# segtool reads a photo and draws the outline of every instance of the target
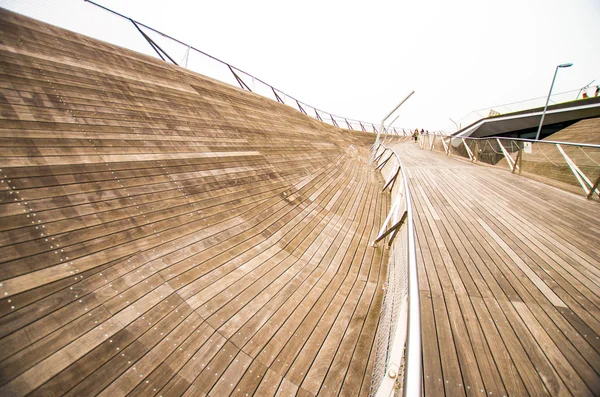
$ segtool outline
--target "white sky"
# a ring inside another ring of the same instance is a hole
[[[394,126],[416,128],[441,129],[475,109],[547,95],[556,64],[574,62],[573,67],[559,71],[553,92],[578,89],[595,79],[600,83],[600,0],[506,0],[500,1],[470,0],[437,1],[333,0],[307,0],[294,2],[270,0],[200,1],[98,0],[104,5],[175,37],[248,72],[306,103],[337,115],[377,123],[411,90],[417,91],[399,110],[399,117]],[[0,0],[1,6],[62,27],[150,53],[151,49],[138,35],[132,25],[111,16],[83,0]],[[178,49],[173,56],[178,62],[184,55]]]

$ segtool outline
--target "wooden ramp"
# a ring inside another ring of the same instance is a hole
[[[372,347],[379,314],[386,271],[386,256],[369,244],[389,209],[389,198],[381,193],[382,179],[368,164],[368,148],[374,135],[330,127],[278,103],[148,57],[0,10],[0,395],[5,396],[183,396],[311,396],[368,395],[373,357]]]
[[[494,167],[476,165],[437,153],[419,149],[416,143],[408,142],[394,145],[408,173],[415,218],[421,303],[423,350],[424,390],[426,395],[521,396],[565,395],[582,396],[600,395],[600,204]]]

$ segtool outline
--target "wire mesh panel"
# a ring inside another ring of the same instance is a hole
[[[508,168],[508,165],[505,160],[504,155],[497,140],[495,139],[486,139],[479,141],[478,154],[478,161],[480,161],[492,165],[497,165],[501,167]]]
[[[450,141],[449,146],[451,155],[462,157],[467,159],[471,159],[470,158],[467,151],[461,138],[451,138]]]
[[[591,179],[597,179],[600,172],[600,148],[596,147],[572,146],[563,146],[563,149],[573,162],[578,166],[581,171]]]
[[[537,143],[532,146],[530,151],[523,153],[522,166],[521,170],[530,174],[538,175],[542,175],[546,178],[550,179],[571,185],[578,186],[577,180],[570,170],[568,165],[555,144],[549,144]]]
[[[378,389],[385,375],[387,364],[389,344],[389,340],[391,333],[391,328],[392,302],[393,298],[388,289],[391,278],[388,269],[388,282],[384,287],[384,295],[374,344],[375,348],[375,359],[373,367],[370,392],[370,396],[374,396]],[[390,258],[389,266],[392,266],[392,258]]]
[[[395,303],[393,309],[392,328],[392,335],[396,332],[397,327],[407,325],[398,323],[400,319],[399,312],[402,310],[407,310],[408,299],[408,271],[409,267],[408,258],[408,225],[402,228],[397,239],[392,246],[392,254],[394,257],[394,261],[396,268],[396,286],[394,291]],[[404,365],[401,365],[396,381],[395,388],[396,392],[395,395],[400,395],[404,377]],[[402,363],[404,363],[404,353]]]
[[[388,268],[388,278],[385,288],[383,301],[377,330],[375,340],[375,346],[376,352],[372,375],[372,383],[370,393],[371,396],[375,395],[383,379],[386,375],[386,371],[388,367],[392,343],[398,326],[406,326],[406,324],[399,324],[400,314],[401,310],[406,309],[408,289],[408,250],[406,249],[408,242],[408,228],[405,226],[400,230],[391,247]],[[401,385],[403,377],[400,372],[396,378],[397,385]]]
[[[524,150],[522,154],[521,167],[522,172],[544,182],[578,193],[587,192],[600,176],[600,147],[591,147],[576,145],[559,145],[551,143],[538,142],[531,145],[528,150]]]
[[[500,152],[500,156],[498,161],[495,165],[513,170],[519,170],[518,163],[515,168],[515,164],[518,160],[519,153],[522,147],[522,142],[509,139],[498,138],[496,139],[490,139],[487,141],[495,141],[495,146]]]
[[[400,392],[400,387],[403,383],[404,375],[404,354],[407,341],[408,325],[408,298],[409,290],[408,286],[409,264],[409,225],[406,221],[406,217],[409,212],[408,198],[400,161],[394,152],[381,145],[374,152],[380,159],[377,163],[386,182],[394,182],[391,189],[392,206],[383,226],[377,239],[382,245],[387,242],[389,251],[389,257],[387,271],[387,281],[384,287],[382,305],[374,344],[375,354],[370,395],[383,394],[389,395]],[[407,141],[411,137],[395,138]]]
[[[600,145],[580,144],[565,142],[540,141],[506,138],[467,138],[445,137],[451,155],[469,158],[469,149],[474,161],[481,162],[512,171],[580,195],[583,191],[588,198],[598,200],[598,189],[593,189],[600,177]],[[437,137],[432,148],[428,143],[430,138],[420,137],[421,148],[446,152],[441,137]]]

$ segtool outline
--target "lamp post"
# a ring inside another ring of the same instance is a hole
[[[376,149],[379,144],[381,131],[383,130],[383,126],[385,121],[407,100],[413,95],[415,91],[413,90],[384,118],[381,122],[381,125],[379,130],[377,133],[375,144]],[[373,160],[374,160],[375,152],[373,152],[373,153],[370,160],[370,164],[372,164]]]
[[[566,68],[570,67],[574,64],[572,63],[563,63],[565,64],[560,64],[556,66],[555,72],[547,99],[542,115],[538,129],[535,139],[535,140],[539,140],[539,138],[541,131],[546,112],[549,101],[553,87],[557,74],[559,68]]]

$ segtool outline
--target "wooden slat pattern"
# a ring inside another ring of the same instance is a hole
[[[600,207],[598,203],[503,170],[474,164],[420,148],[410,141],[394,145],[408,174],[415,215],[420,285],[423,347],[424,389],[426,395],[506,395],[517,396],[566,395],[583,396],[600,395],[600,236]]]
[[[238,395],[359,395],[370,387],[373,342],[385,280],[386,253],[369,245],[389,208],[389,196],[380,193],[383,181],[368,164],[368,148],[374,135],[335,128],[313,120],[288,107],[160,61],[0,10],[0,301],[0,395],[213,396]]]

